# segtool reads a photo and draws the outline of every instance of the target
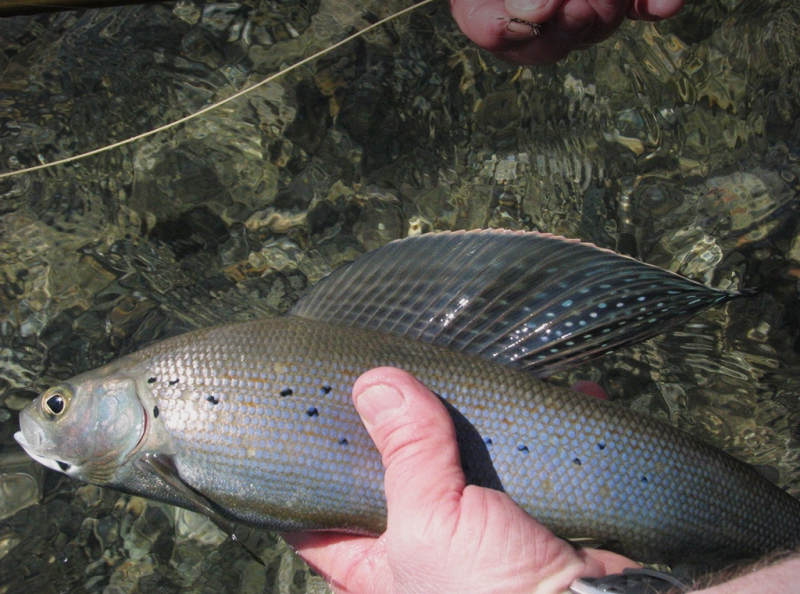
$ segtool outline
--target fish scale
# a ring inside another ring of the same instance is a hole
[[[470,482],[501,488],[532,515],[564,538],[592,538],[641,560],[686,561],[696,556],[744,557],[797,544],[800,533],[800,503],[733,458],[655,420],[572,391],[541,382],[529,374],[425,344],[363,330],[288,317],[233,325],[177,337],[130,356],[156,381],[149,384],[176,448],[175,460],[183,480],[217,504],[227,517],[252,525],[281,530],[333,528],[373,534],[383,531],[386,516],[381,460],[351,403],[350,390],[358,375],[371,368],[388,364],[410,371],[468,419],[477,432],[469,439],[459,430],[462,460]],[[496,482],[485,474],[487,461],[496,471]]]

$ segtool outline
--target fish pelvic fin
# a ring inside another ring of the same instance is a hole
[[[242,540],[237,537],[233,523],[219,513],[216,506],[206,497],[190,486],[182,479],[172,456],[158,453],[146,453],[135,462],[139,470],[153,473],[175,490],[195,507],[197,511],[205,515],[232,540],[236,542],[258,563],[263,566],[265,565],[257,553],[253,550]]]
[[[627,345],[646,340],[712,306],[739,296],[743,293],[716,290],[673,273],[580,241],[541,233],[483,230],[428,234],[395,241],[366,254],[323,279],[290,310],[289,315],[399,335],[478,356],[546,376]]]

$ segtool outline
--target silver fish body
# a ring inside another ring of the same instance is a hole
[[[531,514],[562,537],[591,538],[638,559],[678,562],[746,557],[796,545],[800,539],[800,503],[733,458],[655,420],[590,397],[540,381],[529,374],[438,347],[373,332],[288,317],[219,327],[174,337],[81,377],[58,389],[72,391],[74,401],[86,396],[85,385],[100,393],[99,384],[129,382],[130,393],[148,419],[140,447],[110,473],[98,467],[97,477],[116,488],[183,505],[181,495],[137,471],[133,461],[147,451],[170,452],[182,479],[235,521],[278,530],[335,529],[378,534],[386,524],[381,460],[351,404],[350,389],[358,375],[375,366],[390,365],[409,370],[453,406],[463,463],[470,482],[503,489]],[[33,433],[27,410],[22,417],[23,433]]]
[[[606,250],[549,235],[485,231],[432,234],[393,242],[332,273],[302,298],[286,317],[206,329],[171,338],[49,389],[21,413],[17,441],[39,462],[79,479],[113,487],[252,525],[282,530],[335,529],[374,534],[382,531],[386,519],[381,460],[351,404],[350,391],[358,375],[379,365],[409,370],[444,399],[456,425],[462,463],[470,483],[505,490],[537,519],[565,538],[592,540],[641,560],[713,564],[800,545],[800,503],[739,461],[666,425],[614,405],[543,382],[536,378],[650,336],[743,293],[718,291]]]

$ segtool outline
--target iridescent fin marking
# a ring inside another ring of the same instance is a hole
[[[264,566],[265,564],[255,552],[236,536],[232,523],[217,512],[212,502],[183,481],[171,456],[153,453],[148,453],[137,460],[136,464],[142,471],[152,472],[187,499],[199,512],[205,515],[234,541],[238,543],[255,561]]]
[[[742,293],[718,291],[659,268],[586,243],[541,233],[482,230],[431,234],[398,240],[366,254],[323,279],[289,311],[290,315],[400,335],[479,356],[545,376],[623,346],[646,340],[714,305],[728,301]]]

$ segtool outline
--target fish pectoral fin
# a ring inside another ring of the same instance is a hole
[[[216,510],[217,506],[210,500],[189,485],[182,479],[172,456],[154,453],[148,453],[137,460],[136,464],[141,470],[155,474],[168,485],[177,491],[194,506],[196,510],[205,515],[219,528],[229,536],[232,540],[240,545],[253,559],[261,565],[265,565],[261,558],[236,535],[233,523],[224,517]]]

